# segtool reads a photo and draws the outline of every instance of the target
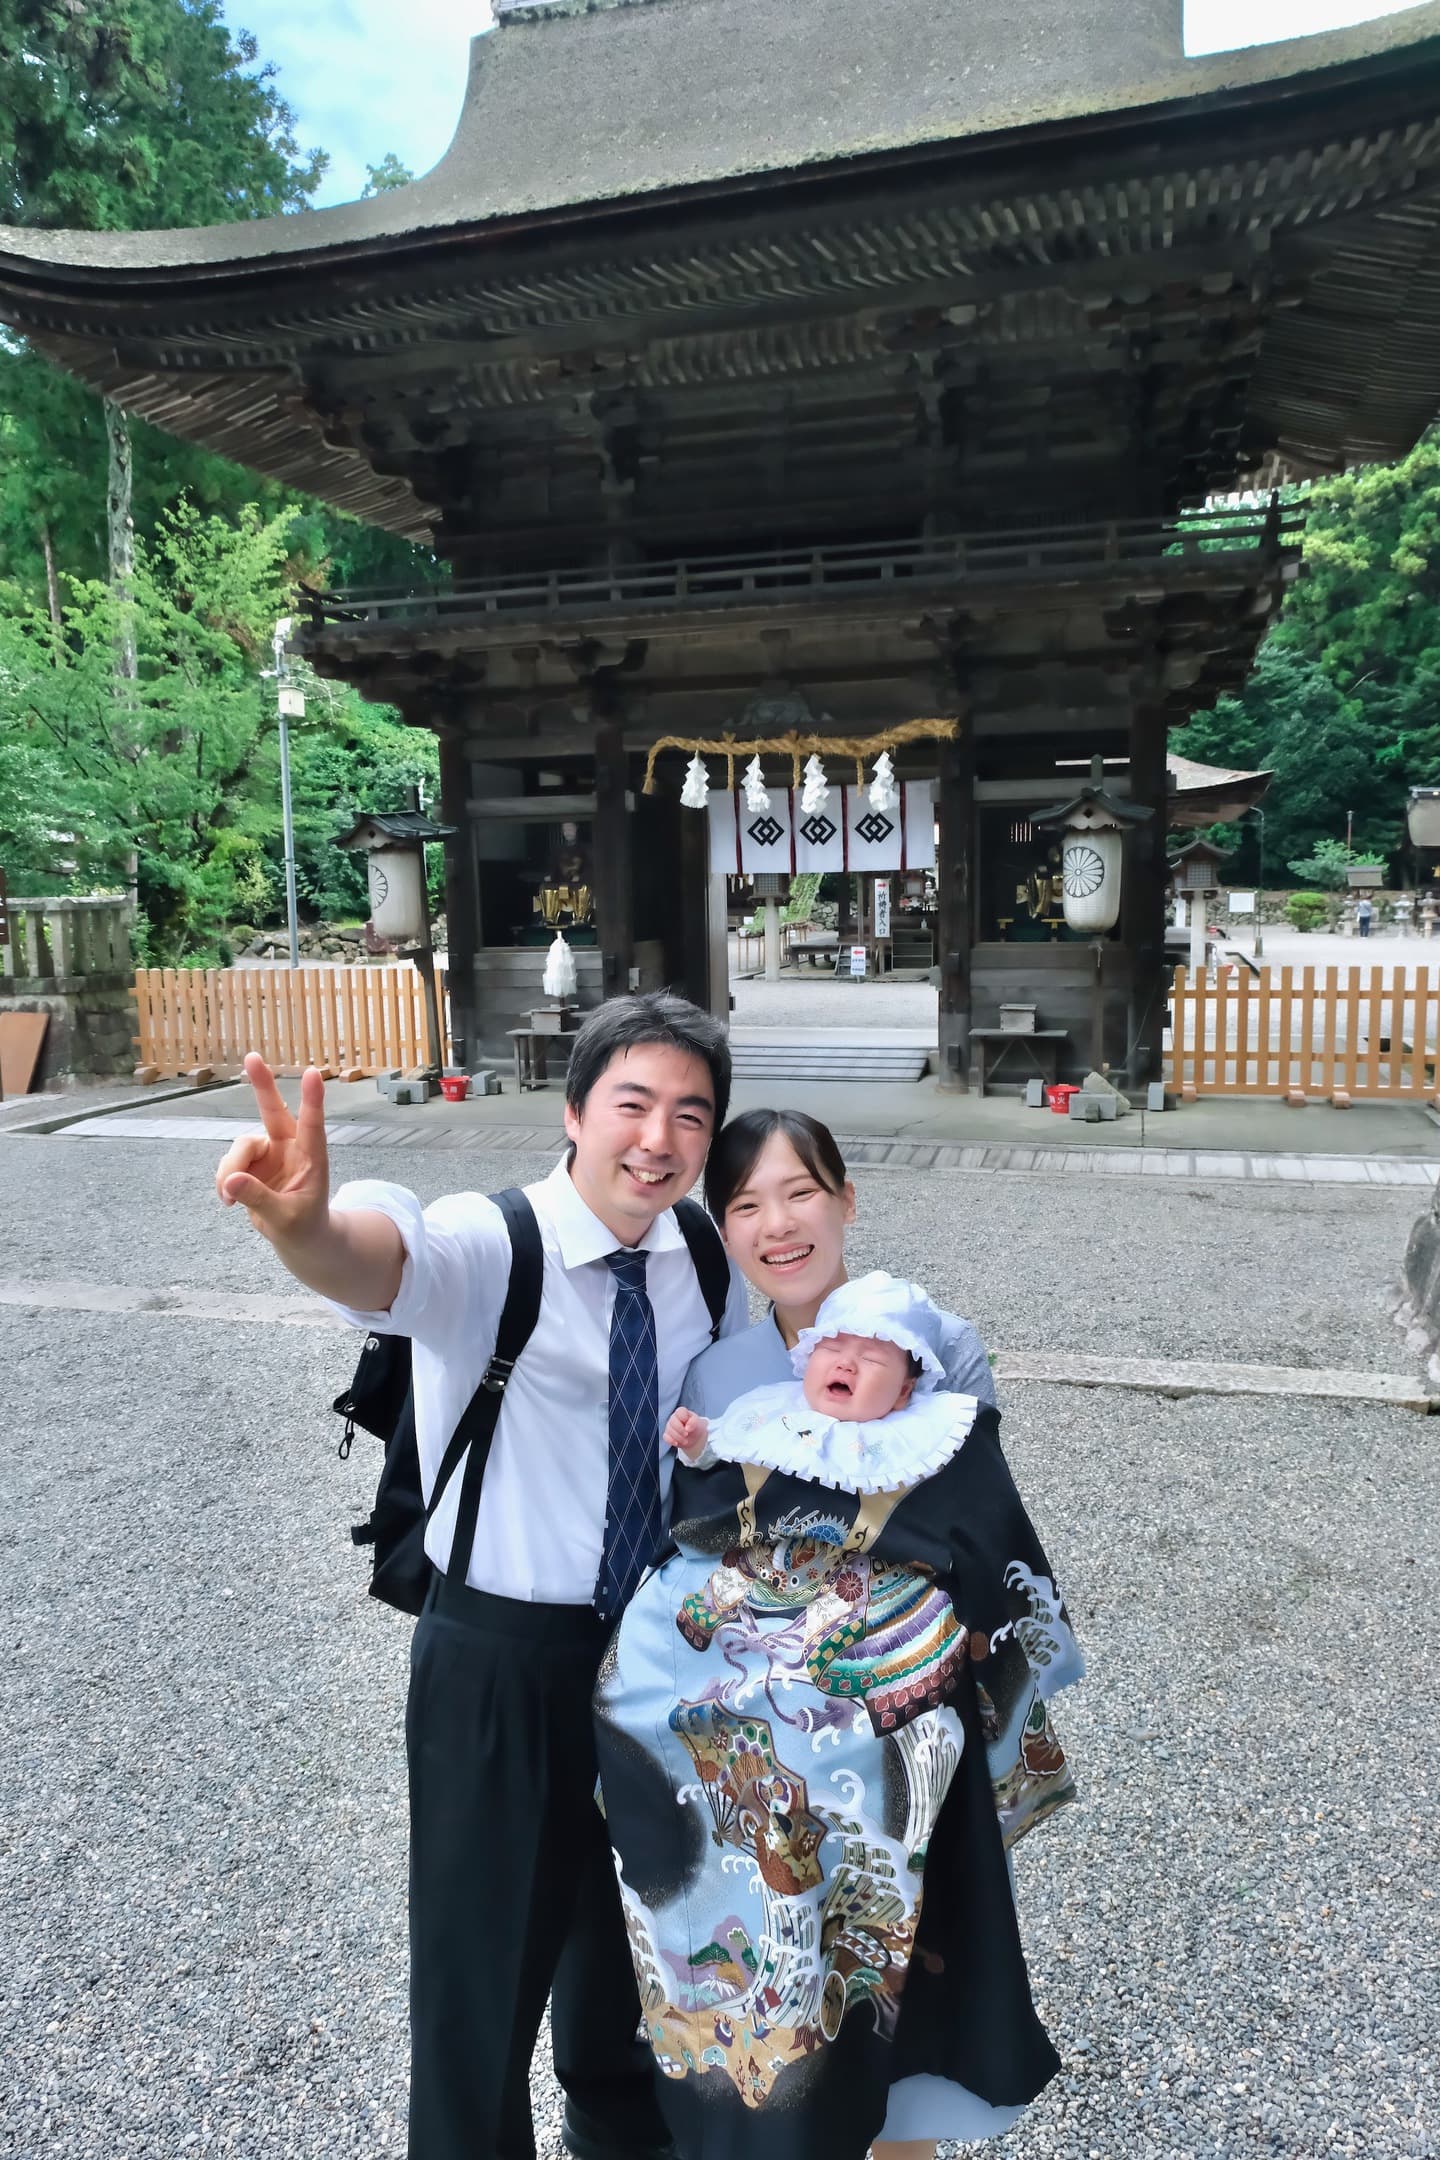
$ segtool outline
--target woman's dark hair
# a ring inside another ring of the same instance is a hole
[[[714,1016],[669,991],[611,998],[586,1017],[574,1038],[566,1073],[566,1102],[571,1109],[581,1115],[592,1088],[616,1057],[641,1046],[656,1045],[672,1048],[701,1060],[709,1070],[714,1096],[714,1131],[719,1132],[728,1110],[731,1081],[731,1058],[726,1029]]]
[[[806,1113],[788,1110],[753,1110],[739,1115],[721,1129],[711,1147],[705,1173],[705,1192],[708,1209],[717,1223],[721,1223],[731,1202],[746,1183],[764,1146],[777,1134],[785,1138],[807,1171],[821,1187],[839,1196],[848,1178],[844,1160],[829,1127]]]

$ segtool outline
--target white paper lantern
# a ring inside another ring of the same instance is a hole
[[[693,755],[690,761],[681,795],[682,806],[703,811],[707,806],[709,789],[707,771],[698,753]]]
[[[1120,909],[1123,834],[1113,822],[1069,826],[1063,836],[1061,868],[1063,914],[1069,928],[1091,936],[1110,930],[1117,921]]]
[[[579,987],[575,957],[563,934],[557,933],[548,952],[542,980],[542,988],[545,995],[554,1000],[564,1002],[574,998]]]
[[[760,761],[758,754],[752,757],[743,774],[743,780],[748,810],[752,812],[767,812],[771,806],[771,797],[765,786]]]
[[[375,850],[368,856],[368,883],[372,923],[377,936],[388,940],[411,941],[421,938],[424,916],[421,880],[421,857],[419,849],[407,846]]]

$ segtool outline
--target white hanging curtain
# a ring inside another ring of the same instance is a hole
[[[871,802],[869,788],[844,790],[848,847],[848,867],[852,872],[881,873],[929,868],[934,864],[933,808],[931,782],[905,782],[896,804],[878,811]]]
[[[820,807],[807,813],[802,809],[797,812],[795,828],[795,863],[797,872],[842,872],[845,867],[845,789],[831,786],[827,801]]]
[[[711,790],[708,803],[711,872],[728,874],[787,873],[793,871],[886,873],[932,868],[935,862],[932,782],[904,782],[896,805],[880,813],[872,808],[869,788],[830,786],[829,799],[820,810],[804,814],[791,789],[771,786],[769,810],[751,810],[743,791]]]

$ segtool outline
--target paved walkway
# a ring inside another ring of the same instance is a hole
[[[777,1106],[809,1111],[838,1133],[865,1140],[948,1149],[995,1148],[1098,1153],[1167,1150],[1212,1154],[1415,1159],[1440,1164],[1440,1126],[1417,1105],[1361,1102],[1346,1112],[1318,1103],[1298,1111],[1268,1099],[1211,1098],[1161,1114],[1134,1113],[1104,1126],[1073,1124],[1010,1095],[977,1096],[942,1091],[932,1075],[918,1082],[740,1081],[732,1093],[732,1111]],[[564,1104],[561,1084],[519,1094],[507,1075],[502,1094],[451,1105],[438,1098],[425,1105],[400,1107],[381,1099],[372,1081],[328,1084],[325,1113],[333,1136],[357,1122],[376,1134],[404,1134],[401,1145],[499,1145],[499,1131],[546,1129],[558,1145]],[[58,1130],[102,1107],[176,1119],[217,1118],[252,1122],[251,1093],[242,1081],[199,1091],[187,1086],[124,1089],[99,1104],[79,1095],[33,1096],[1,1130]],[[281,1088],[293,1101],[299,1083],[286,1079]]]
[[[1139,1176],[1432,1188],[1440,1175],[1440,1161],[1388,1156],[1262,1153],[1153,1146],[1063,1146],[963,1145],[887,1140],[841,1131],[836,1135],[851,1167],[1023,1172],[1045,1177],[1086,1175]],[[423,1124],[413,1112],[407,1121],[389,1115],[331,1120],[329,1136],[332,1149],[349,1147],[442,1149],[461,1152],[556,1153],[565,1143],[557,1124]],[[60,1137],[118,1142],[205,1141],[221,1149],[256,1126],[254,1117],[216,1115],[190,1110],[176,1114],[126,1110],[65,1126]]]

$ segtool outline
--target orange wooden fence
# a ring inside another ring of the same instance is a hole
[[[140,969],[135,978],[140,1063],[168,1077],[204,1065],[237,1071],[247,1051],[258,1050],[277,1071],[295,1073],[311,1063],[335,1073],[356,1071],[367,1074],[431,1062],[422,979],[412,966],[374,966],[224,969]],[[437,991],[446,1060],[449,1055],[444,963],[436,962]]]
[[[1356,1099],[1425,1101],[1435,1097],[1440,1046],[1440,983],[1423,967],[1408,982],[1398,970],[1387,983],[1382,970],[1283,968],[1252,975],[1244,968],[1176,972],[1171,1001],[1170,1087],[1179,1094],[1330,1097],[1338,1091]]]

